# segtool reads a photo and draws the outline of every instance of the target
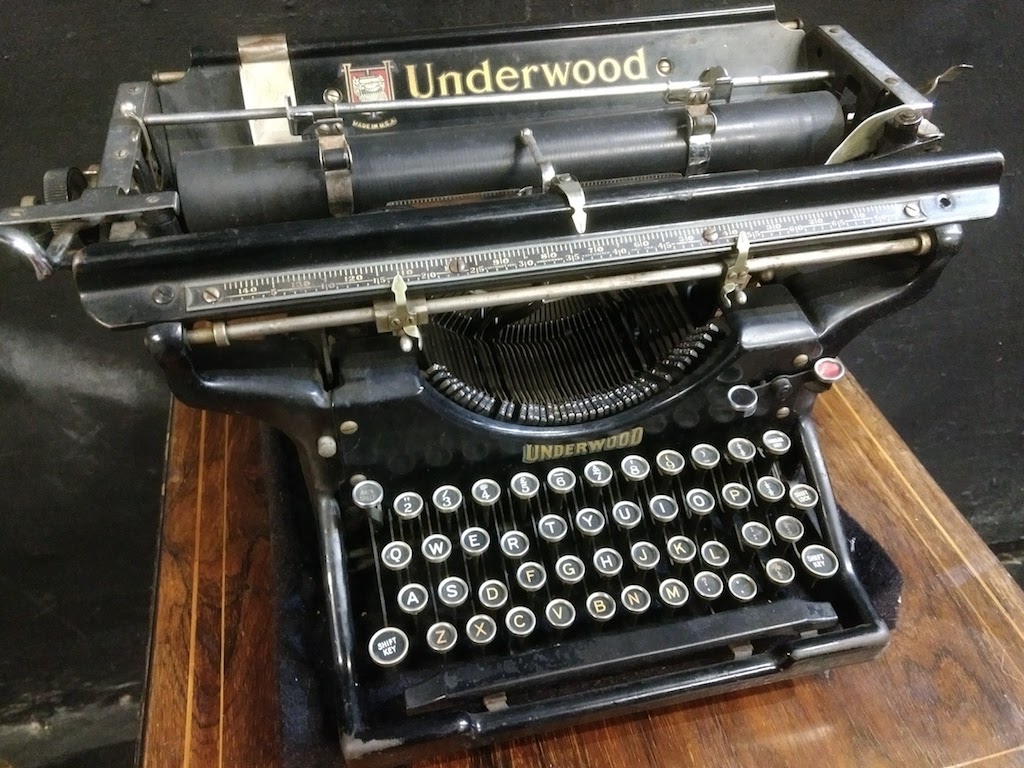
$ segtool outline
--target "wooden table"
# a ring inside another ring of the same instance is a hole
[[[531,738],[429,764],[435,766],[802,766],[1024,766],[1024,595],[855,383],[849,380],[821,398],[815,413],[838,500],[890,552],[906,579],[899,626],[888,649],[877,661],[691,704]],[[144,739],[143,766],[272,766],[279,765],[268,521],[260,468],[258,428],[252,421],[175,406],[172,416],[163,533]]]

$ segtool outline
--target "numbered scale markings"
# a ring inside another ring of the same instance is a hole
[[[920,200],[890,199],[865,205],[796,210],[782,215],[754,215],[693,224],[654,227],[552,239],[515,246],[440,251],[417,258],[357,262],[306,271],[286,271],[187,286],[187,309],[192,312],[224,307],[274,304],[296,299],[387,295],[396,275],[401,275],[410,291],[442,286],[448,291],[461,281],[507,276],[544,276],[567,270],[608,266],[627,262],[642,268],[641,262],[674,256],[728,252],[740,232],[745,232],[754,246],[802,238],[858,232],[871,233],[937,225],[964,220],[966,208],[985,204],[981,199],[968,206],[957,196],[946,195],[927,207]]]

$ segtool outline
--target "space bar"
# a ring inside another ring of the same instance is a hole
[[[671,659],[763,638],[829,628],[839,621],[831,604],[798,600],[784,600],[773,603],[746,607],[716,614],[682,620],[678,622],[632,629],[613,634],[601,634],[500,659],[465,663],[447,668],[431,678],[405,689],[406,710],[410,714],[447,707],[460,701],[479,700],[490,694],[537,687],[578,678],[592,678],[604,672],[618,671],[656,660],[660,663]]]

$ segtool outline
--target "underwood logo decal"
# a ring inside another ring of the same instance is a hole
[[[405,65],[404,70],[411,98],[422,99],[451,96],[487,94],[562,88],[610,85],[624,81],[643,81],[649,78],[645,58],[645,50],[641,47],[625,58],[606,57],[598,60],[583,58],[576,60],[509,65],[495,63],[487,59],[465,72],[454,69],[437,72],[433,63]]]
[[[644,430],[641,426],[609,437],[592,440],[562,444],[548,445],[528,444],[524,446],[522,459],[524,463],[532,463],[569,457],[594,454],[617,449],[634,447],[640,444],[644,436]]]

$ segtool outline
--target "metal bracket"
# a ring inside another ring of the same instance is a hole
[[[670,103],[681,103],[686,105],[688,119],[686,125],[688,153],[685,175],[690,176],[708,173],[711,159],[712,139],[717,127],[717,119],[711,109],[711,105],[729,103],[735,82],[723,67],[717,66],[704,70],[699,79],[700,86],[672,88],[666,93],[666,101]]]
[[[418,326],[428,323],[428,313],[426,300],[422,297],[408,297],[406,283],[400,274],[396,274],[391,285],[393,301],[378,301],[373,304],[374,320],[379,333],[390,333],[401,338],[403,351],[411,351],[414,339],[417,345],[422,346],[422,339]]]
[[[703,71],[699,78],[699,85],[695,86],[690,84],[676,86],[670,82],[665,95],[665,101],[669,103],[678,103],[685,104],[691,115],[702,115],[707,113],[711,104],[730,103],[735,82],[724,67],[714,66]]]
[[[750,274],[748,270],[748,259],[750,248],[750,243],[748,235],[741,231],[737,237],[734,253],[731,258],[727,259],[725,273],[721,293],[722,304],[726,310],[733,306],[733,295],[735,295],[735,303],[742,306],[748,301],[745,291],[750,280]]]
[[[239,77],[245,109],[271,108],[294,104],[296,100],[295,91],[286,36],[282,34],[271,35],[243,36],[238,38],[239,66]],[[278,144],[301,140],[300,136],[293,136],[287,119],[250,120],[249,125],[253,145]]]
[[[526,127],[520,131],[520,139],[529,151],[541,173],[541,188],[543,192],[549,191],[552,187],[563,195],[572,210],[572,220],[577,233],[585,234],[587,225],[587,215],[585,210],[586,198],[582,185],[570,174],[558,174],[554,168],[552,163],[544,157],[531,129]]]
[[[558,174],[551,185],[564,196],[572,210],[572,220],[578,234],[585,234],[587,225],[587,214],[585,210],[586,198],[582,185],[575,178],[568,174]]]
[[[329,212],[334,216],[343,216],[351,214],[354,206],[351,173],[351,152],[341,122],[318,123],[315,132],[319,147],[319,156],[324,175]]]

